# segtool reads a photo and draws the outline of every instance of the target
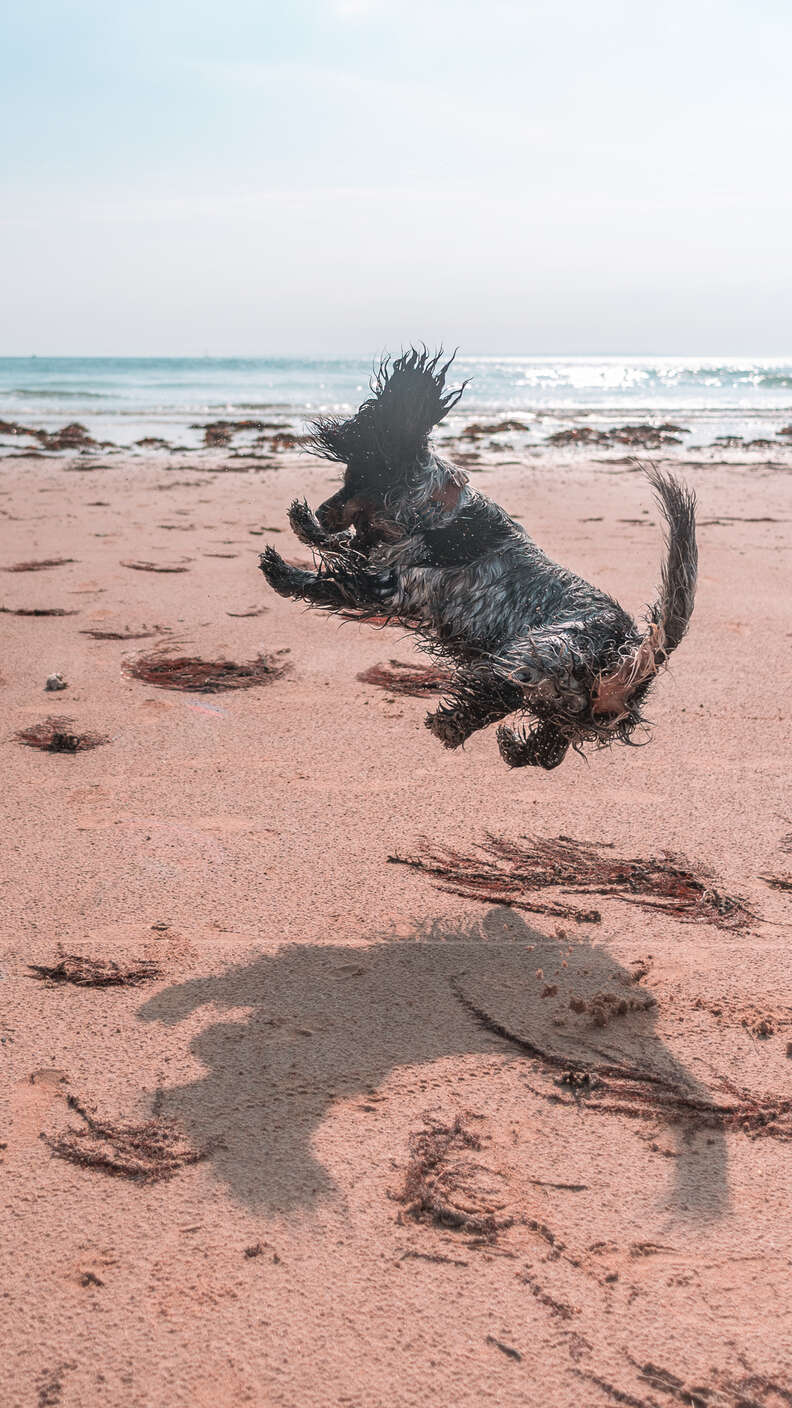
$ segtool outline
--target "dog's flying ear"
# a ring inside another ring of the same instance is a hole
[[[425,453],[429,434],[458,402],[467,384],[453,390],[446,390],[446,376],[454,360],[455,352],[444,363],[442,348],[431,357],[425,347],[420,351],[414,348],[395,359],[383,358],[371,378],[372,397],[362,404],[355,416],[348,419],[322,418],[314,422],[308,445],[309,451],[325,458],[375,471],[407,470]]]

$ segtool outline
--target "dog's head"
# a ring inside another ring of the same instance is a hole
[[[314,422],[308,448],[314,453],[345,465],[344,486],[321,506],[317,514],[322,527],[334,533],[353,526],[360,537],[370,540],[393,541],[413,530],[422,513],[436,505],[450,483],[459,489],[466,477],[431,452],[429,434],[457,403],[464,387],[448,391],[444,382],[453,358],[443,363],[440,353],[433,355],[413,349],[391,363],[385,358],[370,381],[373,394],[349,419],[322,418]]]
[[[328,532],[336,533],[353,526],[360,545],[382,542],[396,542],[420,527],[429,527],[458,505],[467,477],[453,466],[430,453],[423,462],[405,469],[395,464],[385,475],[378,468],[354,463],[347,467],[342,487],[320,505],[316,512],[321,526]]]

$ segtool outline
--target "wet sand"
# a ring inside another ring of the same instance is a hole
[[[789,746],[791,474],[784,468],[713,461],[683,470],[699,493],[701,581],[692,630],[652,695],[650,746],[569,758],[557,772],[508,771],[488,730],[451,755],[421,726],[427,703],[356,679],[375,664],[421,659],[404,633],[343,623],[277,599],[257,572],[257,553],[268,540],[295,562],[308,555],[289,535],[285,512],[293,496],[327,497],[332,470],[289,450],[267,466],[208,451],[188,456],[5,458],[0,479],[0,566],[68,557],[64,565],[0,575],[4,784],[0,1170],[4,1197],[1,1401],[10,1408],[200,1408],[416,1405],[785,1404],[792,1402],[790,1123],[792,1027]],[[601,921],[579,924],[467,899],[388,859],[432,844],[467,853],[489,833],[508,838],[575,836],[644,859],[669,850],[714,873],[719,891],[744,898],[753,916],[724,928],[597,895]],[[628,464],[573,452],[497,456],[473,481],[522,521],[545,548],[638,611],[653,595],[662,545],[647,486]],[[130,676],[123,663],[163,644],[206,659],[274,657],[286,670],[261,687],[222,693],[174,693]],[[9,738],[53,714],[110,741],[72,755],[24,747]],[[41,978],[28,965],[57,967],[63,952],[138,970],[137,981],[96,987]],[[653,998],[598,1025],[591,1003],[602,993]],[[69,688],[46,694],[45,678],[60,671]],[[54,617],[9,614],[51,608],[77,613]],[[141,638],[95,639],[90,630]]]

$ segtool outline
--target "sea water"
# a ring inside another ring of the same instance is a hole
[[[297,427],[315,414],[350,412],[368,395],[373,360],[364,356],[331,358],[0,358],[0,418],[50,430],[69,421],[81,421],[97,439],[128,445],[145,436],[160,436],[172,442],[191,446],[201,441],[199,426],[211,419],[271,419]],[[706,444],[722,435],[771,438],[792,420],[792,358],[556,356],[458,356],[449,378],[451,384],[470,379],[455,419],[502,415],[517,416],[532,427],[532,439],[540,441],[555,430],[580,423],[603,427],[636,422],[671,422],[686,427],[686,445]]]

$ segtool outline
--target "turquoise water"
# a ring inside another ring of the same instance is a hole
[[[81,421],[99,438],[127,444],[144,435],[156,435],[185,444],[197,443],[193,420],[271,416],[296,423],[320,411],[348,411],[367,395],[371,358],[32,358],[0,358],[0,417],[47,429],[71,420]],[[792,419],[792,358],[473,357],[459,356],[454,369],[459,378],[471,378],[458,417],[519,412],[525,419],[535,418],[541,435],[586,417],[590,424],[612,425],[638,419],[678,421],[691,429],[689,444],[706,442],[721,434],[770,435]]]

